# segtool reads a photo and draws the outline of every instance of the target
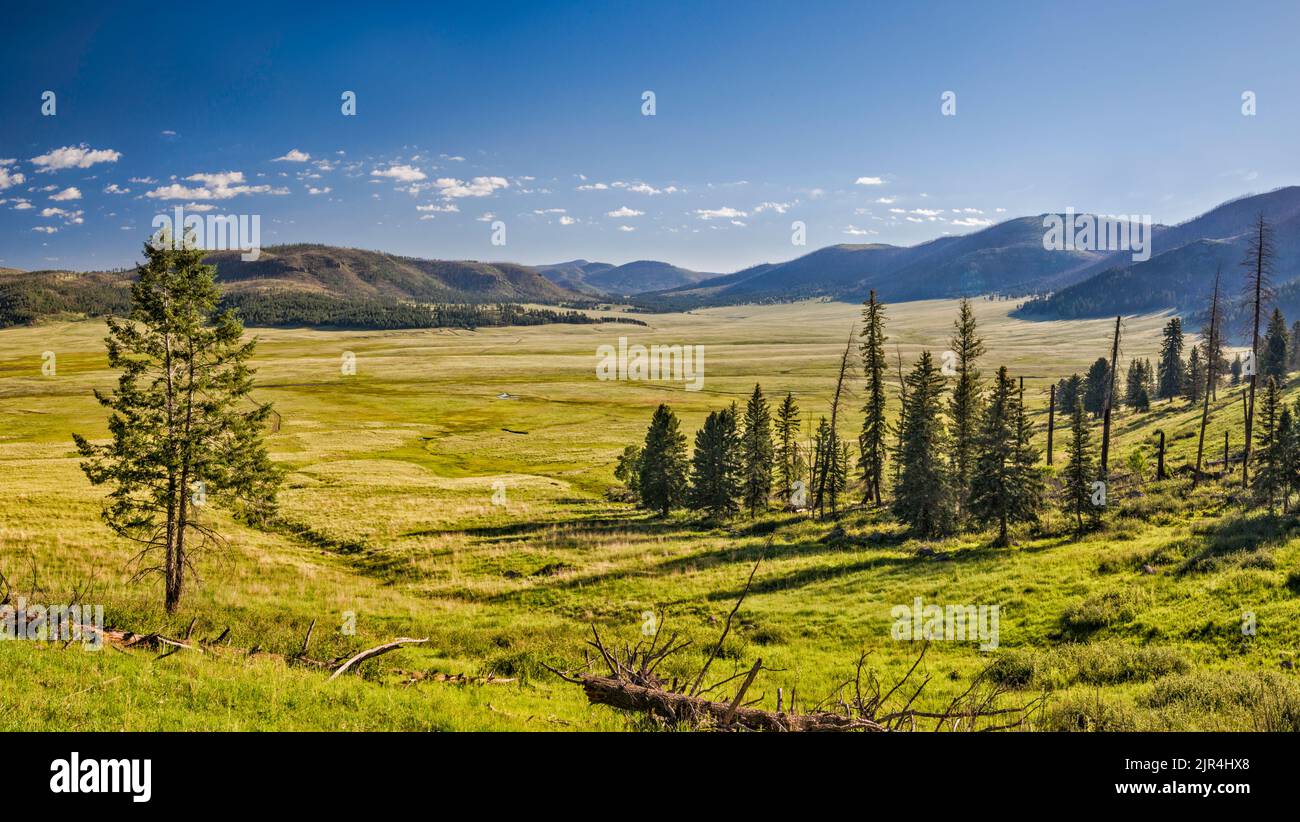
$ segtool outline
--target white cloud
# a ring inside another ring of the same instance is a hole
[[[311,158],[310,154],[294,148],[280,157],[274,158],[273,162],[290,162],[299,163],[308,162]]]
[[[477,176],[467,182],[454,178],[438,178],[433,182],[444,198],[483,197],[488,196],[497,190],[509,187],[509,183],[505,178],[498,176]]]
[[[107,186],[103,189],[103,192],[109,194],[126,194],[130,192],[130,189],[121,187],[114,183]]]
[[[843,229],[843,233],[848,235],[859,236],[872,235],[878,233],[875,231],[870,229],[860,228],[850,224]]]
[[[726,206],[718,209],[697,209],[693,212],[702,220],[720,219],[731,219],[741,217],[747,217],[748,213]]]
[[[884,182],[882,178],[877,176],[861,176],[855,180],[855,185],[874,186],[883,185]]]
[[[85,143],[75,147],[67,146],[52,150],[48,153],[32,158],[31,162],[38,167],[38,172],[49,172],[71,168],[88,168],[95,164],[105,162],[116,162],[121,156],[120,152],[109,149],[98,150],[89,148]]]
[[[30,202],[23,198],[14,198],[13,202],[16,204],[13,207],[14,210],[26,210],[31,209],[34,207]]]
[[[26,180],[25,176],[21,173],[14,172],[12,173],[6,168],[0,165],[0,190],[4,190],[13,186],[21,184]]]
[[[565,215],[567,216],[560,216],[559,223],[566,226],[575,224],[576,220],[572,217]]]
[[[598,183],[580,185],[575,189],[579,191],[585,191],[606,190],[611,187],[605,183],[597,182]]]
[[[65,223],[70,225],[81,224],[84,222],[84,212],[80,210],[70,211],[56,207],[47,207],[40,212],[40,216],[47,218],[52,218],[57,217],[63,219]]]
[[[994,221],[986,218],[970,217],[966,217],[958,219],[952,220],[951,223],[956,226],[969,227],[984,227],[992,225]]]
[[[635,231],[635,227],[624,225],[620,225],[619,230],[623,232],[631,232]]]
[[[484,222],[489,222],[495,219],[496,215],[491,212],[484,212],[480,217],[476,218],[477,221]]]
[[[607,216],[614,218],[620,218],[642,216],[645,212],[629,208],[628,206],[623,206],[618,209],[607,212]]]
[[[202,213],[210,212],[216,210],[217,206],[210,204],[202,204],[191,202],[183,206],[184,210],[189,212]]]
[[[650,195],[669,194],[677,193],[682,190],[675,186],[669,186],[662,188],[657,188],[643,182],[631,183],[621,181],[617,181],[609,185],[610,187],[637,193]],[[604,184],[598,184],[591,188],[604,188]],[[579,190],[583,190],[587,187],[579,187]]]
[[[127,182],[144,185],[150,185],[158,183],[156,179],[149,177],[131,177]]]
[[[537,215],[556,214],[562,214],[566,213],[566,209],[562,208],[548,208],[546,209],[536,209],[532,212]]]
[[[375,169],[371,171],[371,176],[380,177],[384,177],[407,183],[425,180],[427,175],[415,167],[408,165],[391,165],[385,170]]]
[[[52,234],[57,232],[59,228],[48,226],[38,226],[33,228],[32,227],[32,231],[40,232],[48,234]]]
[[[309,186],[307,190],[310,195],[316,195],[327,194],[332,191],[332,187],[326,187],[320,188]]]
[[[783,203],[767,201],[761,203],[752,210],[755,215],[766,211],[774,211],[779,214],[785,214],[795,203]]]
[[[417,205],[416,210],[420,212],[451,213],[459,212],[459,208],[454,204],[437,205],[433,204],[428,204],[424,205]]]
[[[229,199],[239,195],[258,194],[284,195],[289,193],[287,188],[274,189],[269,185],[247,186],[243,172],[222,172],[220,173],[198,173],[185,177],[187,181],[198,182],[203,185],[193,187],[175,183],[157,188],[146,193],[146,197],[153,199],[172,200],[180,199],[203,200],[220,200]]]
[[[877,198],[875,202],[879,204],[890,205],[894,204],[898,199],[895,197],[881,197]]]
[[[79,189],[75,187],[69,187],[49,197],[54,201],[67,201],[81,199],[82,195]]]

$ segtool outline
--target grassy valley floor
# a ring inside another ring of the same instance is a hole
[[[915,602],[1001,606],[998,649],[982,653],[975,642],[934,642],[918,672],[930,678],[916,705],[937,711],[983,669],[1028,699],[1049,695],[1033,726],[1054,729],[1300,729],[1300,690],[1294,668],[1300,641],[1300,544],[1291,519],[1242,508],[1234,477],[1192,490],[1183,469],[1195,453],[1199,409],[1159,402],[1149,414],[1118,413],[1112,455],[1118,473],[1103,529],[1077,540],[1059,513],[1018,534],[1015,548],[993,548],[986,533],[921,544],[876,512],[856,510],[831,523],[779,512],[717,525],[684,514],[658,519],[607,497],[618,452],[641,439],[656,404],[669,402],[690,436],[709,411],[746,397],[758,381],[771,400],[793,390],[808,422],[827,412],[840,352],[860,312],[856,305],[809,302],[637,316],[650,324],[379,332],[259,331],[257,400],[273,402],[281,418],[269,441],[273,458],[287,468],[280,527],[257,530],[210,512],[229,544],[204,556],[179,614],[165,615],[156,582],[129,583],[132,547],[110,535],[97,516],[102,496],[82,475],[70,435],[106,436],[105,416],[90,391],[112,389],[100,322],[70,322],[0,331],[0,573],[30,601],[58,605],[89,586],[85,601],[104,604],[108,625],[143,633],[229,635],[219,648],[167,655],[20,641],[0,642],[0,730],[636,729],[645,723],[587,703],[580,688],[560,681],[542,666],[580,666],[592,623],[609,639],[632,644],[655,613],[694,644],[664,665],[669,677],[697,671],[758,557],[763,562],[712,675],[730,677],[761,657],[768,668],[749,694],[773,709],[777,687],[809,707],[849,679],[862,652],[885,683],[901,677],[916,658],[919,644],[891,638],[891,608]],[[975,306],[989,353],[980,362],[986,376],[1002,365],[1021,376],[1039,429],[1046,425],[1047,385],[1107,354],[1114,321],[1026,322],[1008,317],[1013,303],[982,301]],[[631,342],[705,346],[705,387],[596,380],[596,348],[623,335]],[[908,367],[922,347],[946,350],[957,303],[933,300],[888,307],[888,349]],[[430,638],[329,683],[321,672],[286,664],[314,619],[312,655],[329,660],[400,636]],[[1156,431],[1165,431],[1174,480],[1139,483],[1121,467],[1134,449],[1153,452]],[[1240,448],[1241,402],[1238,389],[1220,389],[1207,441],[1219,455],[1226,429]],[[1120,358],[1156,357],[1162,315],[1127,319]],[[850,396],[844,434],[856,436],[861,396]],[[45,351],[55,354],[56,374],[42,375]],[[1057,465],[1065,458],[1065,429],[1056,433]],[[470,676],[470,682],[441,681],[432,673]],[[357,373],[340,369],[351,354]]]

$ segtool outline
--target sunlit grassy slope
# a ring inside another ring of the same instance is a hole
[[[665,609],[667,625],[695,642],[666,673],[695,671],[757,557],[764,560],[714,674],[725,677],[759,656],[773,669],[755,686],[772,708],[778,686],[805,706],[833,692],[865,650],[886,681],[907,670],[919,648],[890,638],[892,606],[913,603],[1001,605],[1000,648],[984,654],[972,643],[935,643],[922,666],[931,679],[917,704],[938,708],[993,659],[1000,679],[1023,686],[1024,699],[1051,689],[1039,727],[1252,728],[1297,720],[1293,658],[1300,639],[1299,548],[1284,522],[1236,506],[1236,485],[1212,482],[1190,494],[1187,479],[1140,486],[1118,476],[1104,530],[1076,541],[1056,514],[1009,549],[993,549],[981,533],[923,547],[874,514],[854,511],[835,525],[779,513],[716,527],[679,514],[664,522],[604,498],[621,447],[641,438],[654,406],[668,401],[691,434],[709,410],[743,399],[759,381],[770,396],[793,390],[807,417],[827,413],[839,355],[859,314],[856,305],[807,303],[640,316],[650,325],[558,326],[477,331],[339,332],[260,330],[258,399],[273,401],[282,421],[270,440],[273,456],[290,470],[281,500],[287,527],[259,532],[212,513],[230,544],[200,559],[201,575],[177,616],[163,615],[155,583],[128,584],[131,547],[110,536],[97,517],[100,495],[81,475],[69,435],[105,436],[104,416],[90,390],[112,388],[98,321],[0,331],[0,572],[30,599],[57,604],[90,581],[113,626],[136,630],[213,636],[230,627],[227,652],[167,656],[0,642],[0,729],[617,729],[636,726],[546,672],[541,663],[577,667],[592,622],[610,639],[640,639],[647,612]],[[1007,318],[1010,302],[976,303],[988,351],[982,365],[1026,376],[1026,396],[1043,426],[1048,384],[1108,353],[1113,321],[1030,323]],[[635,342],[704,345],[707,379],[698,393],[672,383],[601,382],[595,378],[596,348],[623,335]],[[1113,466],[1165,430],[1175,470],[1194,456],[1197,412],[1182,403],[1158,404],[1151,414],[1117,416]],[[945,351],[956,303],[939,301],[889,306],[889,350],[908,366],[922,347]],[[429,637],[429,644],[391,654],[336,682],[269,655],[295,652],[314,618],[313,656],[326,659],[398,636]],[[1155,357],[1162,316],[1127,319],[1121,357]],[[1240,447],[1240,394],[1221,389],[1209,439],[1217,456],[1225,427]],[[413,671],[513,678],[494,684],[409,683]],[[855,375],[844,434],[857,434],[861,377]],[[55,352],[57,375],[42,376],[42,354]],[[1244,613],[1255,614],[1257,634],[1242,636]],[[356,375],[340,373],[347,352],[356,356]],[[356,634],[342,631],[348,611],[356,616]],[[1057,431],[1057,461],[1064,459],[1064,431]]]

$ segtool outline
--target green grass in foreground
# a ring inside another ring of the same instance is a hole
[[[69,433],[104,436],[103,413],[89,393],[114,383],[104,364],[102,323],[78,322],[0,331],[0,569],[17,591],[55,605],[89,582],[111,625],[132,630],[213,636],[230,627],[229,651],[168,655],[0,641],[0,729],[624,729],[644,726],[586,700],[541,665],[580,665],[591,622],[610,640],[639,640],[645,612],[664,608],[668,628],[694,641],[664,672],[683,676],[697,669],[758,556],[763,563],[713,675],[727,677],[761,657],[769,668],[750,693],[772,708],[778,686],[807,706],[846,680],[863,651],[886,683],[903,675],[919,648],[890,638],[891,607],[913,603],[1001,605],[1000,648],[984,654],[972,643],[932,644],[921,672],[931,678],[917,705],[939,709],[987,665],[1028,700],[1048,688],[1049,705],[1036,727],[1083,729],[1300,728],[1295,651],[1300,645],[1300,546],[1290,521],[1239,507],[1234,485],[1118,482],[1104,530],[1075,541],[1055,514],[1009,549],[990,549],[987,534],[919,544],[870,512],[852,512],[836,525],[783,514],[713,526],[679,514],[662,521],[605,498],[617,452],[640,437],[656,403],[669,401],[692,432],[708,411],[747,395],[757,380],[769,395],[794,390],[807,417],[826,412],[840,349],[858,308],[829,302],[647,316],[649,328],[564,326],[466,331],[364,332],[260,331],[258,398],[274,401],[283,425],[270,439],[273,457],[290,468],[281,502],[288,527],[258,532],[213,514],[231,544],[205,557],[180,614],[165,616],[155,584],[128,584],[131,547],[111,537],[98,519],[99,494],[79,472]],[[1008,303],[976,304],[989,352],[982,364],[1028,375],[1025,395],[1043,424],[1048,382],[1088,366],[1110,343],[1107,322],[1027,323],[1007,318]],[[597,382],[595,348],[622,335],[635,341],[706,345],[706,390],[687,393],[677,385]],[[1175,470],[1194,457],[1197,410],[1160,403],[1151,414],[1117,416],[1114,464],[1165,429]],[[430,643],[390,654],[337,681],[242,648],[292,655],[314,618],[313,657],[332,658],[399,636],[430,637]],[[909,363],[923,345],[944,350],[956,303],[940,301],[889,306],[889,340]],[[1126,321],[1124,357],[1155,356],[1162,316]],[[1240,441],[1240,396],[1221,390],[1208,440],[1221,453],[1224,429]],[[406,683],[410,671],[514,678],[499,684]],[[41,353],[57,352],[58,376],[40,376]],[[357,354],[357,376],[338,373],[344,351]],[[1255,636],[1240,631],[1245,612],[1255,614]],[[495,482],[506,488],[506,505],[492,504]],[[347,611],[356,615],[356,634],[342,632]],[[1064,431],[1057,431],[1057,458],[1064,459]]]

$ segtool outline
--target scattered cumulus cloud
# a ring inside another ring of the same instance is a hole
[[[185,181],[201,183],[199,186],[190,186],[174,183],[147,192],[145,196],[152,199],[170,200],[187,199],[200,201],[229,199],[240,195],[259,194],[269,194],[280,195],[287,194],[289,190],[282,188],[276,189],[269,185],[247,185],[243,172],[222,172],[218,173],[198,173],[186,177]]]
[[[310,154],[295,148],[280,157],[274,158],[273,162],[286,162],[303,163],[311,160]]]
[[[693,213],[702,220],[723,219],[731,219],[749,216],[746,212],[725,206],[717,209],[696,209]]]
[[[32,158],[31,162],[42,173],[72,168],[88,168],[98,163],[115,162],[121,157],[121,152],[109,149],[92,149],[85,143],[78,146],[65,146]]]

